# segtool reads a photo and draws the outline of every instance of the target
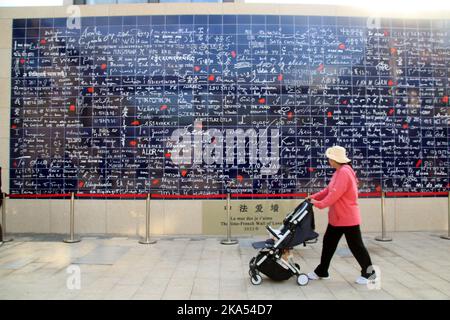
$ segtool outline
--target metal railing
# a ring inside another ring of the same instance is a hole
[[[227,221],[227,238],[221,241],[221,244],[226,245],[233,245],[238,243],[238,240],[236,239],[232,239],[231,236],[231,196],[228,192],[226,200]]]
[[[448,193],[448,224],[447,235],[442,235],[441,238],[443,239],[450,240],[450,190]]]
[[[146,199],[146,225],[145,238],[140,240],[139,243],[142,244],[154,244],[158,241],[150,239],[150,217],[151,219],[150,212],[150,203],[151,195],[149,192]]]
[[[93,194],[73,193],[67,194],[37,194],[9,195],[3,192],[2,219],[2,233],[4,242],[12,241],[13,239],[6,236],[7,232],[6,220],[7,210],[7,198],[23,198],[27,199],[32,198],[53,198],[70,197],[70,208],[69,237],[63,240],[67,243],[74,243],[82,241],[75,236],[75,202],[76,198],[127,198],[131,199],[144,198],[146,199],[145,237],[138,242],[144,244],[152,244],[158,242],[151,239],[150,225],[151,217],[151,211],[150,209],[151,199],[226,199],[226,205],[227,219],[226,228],[226,238],[220,242],[225,245],[237,244],[238,240],[232,238],[231,207],[231,199],[250,198],[254,199],[269,198],[306,197],[308,194],[304,193],[288,194],[233,194],[229,193],[225,194],[197,195],[175,195],[153,194],[149,193],[145,194]],[[393,239],[387,235],[387,230],[386,201],[386,197],[405,196],[439,196],[446,195],[448,200],[448,225],[447,234],[440,237],[444,239],[450,240],[450,192],[424,192],[420,193],[412,192],[382,192],[374,192],[360,193],[360,197],[380,197],[381,203],[381,236],[376,236],[374,240],[387,242]]]
[[[8,195],[6,193],[2,193],[2,196],[3,202],[1,210],[2,214],[2,218],[1,220],[2,226],[1,231],[2,229],[2,242],[8,242],[13,241],[13,238],[11,237],[7,237],[6,215],[7,211],[7,199]]]
[[[392,241],[392,238],[387,236],[386,231],[386,224],[385,205],[385,193],[383,190],[381,193],[381,232],[382,232],[381,236],[374,237],[376,238],[374,239],[378,241],[387,242]]]
[[[69,228],[70,232],[69,234],[69,238],[64,239],[63,242],[68,243],[76,243],[81,241],[81,239],[75,237],[75,195],[72,191],[70,199],[70,224]]]

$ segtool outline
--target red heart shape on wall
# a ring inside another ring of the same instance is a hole
[[[420,158],[416,163],[415,167],[418,168],[421,166],[422,162],[422,161]]]

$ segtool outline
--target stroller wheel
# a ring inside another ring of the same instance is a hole
[[[251,276],[251,282],[253,285],[257,285],[261,284],[262,280],[262,277],[258,274],[254,274],[256,275]]]
[[[307,275],[303,273],[302,273],[298,275],[297,280],[298,285],[303,286],[307,285],[309,281],[309,279]]]

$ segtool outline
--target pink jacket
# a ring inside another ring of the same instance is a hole
[[[359,225],[361,222],[359,206],[357,202],[358,198],[357,178],[355,173],[349,165],[344,165],[335,171],[329,184],[326,188],[317,193],[313,194],[311,198],[318,201],[314,205],[320,209],[330,207],[328,212],[329,222],[332,226],[352,226]]]

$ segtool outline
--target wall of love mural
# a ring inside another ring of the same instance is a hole
[[[327,147],[338,144],[347,148],[361,182],[360,191],[388,190],[403,191],[443,191],[449,187],[449,138],[450,20],[433,20],[371,19],[359,17],[252,15],[169,15],[163,16],[81,17],[81,28],[68,27],[65,18],[33,19],[14,19],[13,26],[11,84],[10,194],[91,193],[154,193],[188,195],[224,193],[227,189],[238,193],[284,193],[309,192],[325,186],[332,173],[324,156]]]

